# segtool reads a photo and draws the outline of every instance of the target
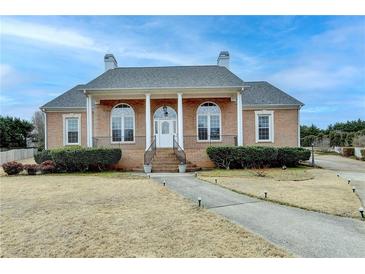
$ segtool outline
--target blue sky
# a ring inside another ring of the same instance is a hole
[[[116,56],[119,66],[147,66],[215,64],[219,51],[228,50],[231,55],[231,70],[246,81],[265,80],[270,82],[305,103],[301,116],[302,124],[315,124],[324,128],[330,123],[360,118],[365,119],[365,17],[337,16],[187,16],[180,17],[166,16],[26,16],[6,17],[2,16],[0,28],[0,75],[1,79],[0,108],[1,115],[10,115],[30,119],[33,113],[43,104],[77,84],[88,82],[104,71],[103,57],[105,53],[110,52]]]

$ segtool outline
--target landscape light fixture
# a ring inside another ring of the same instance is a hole
[[[351,182],[351,179],[348,179],[348,184],[352,183]]]
[[[215,179],[215,183],[217,184],[217,179]]]
[[[354,185],[352,188],[353,193],[354,192],[355,194],[356,189]]]
[[[198,206],[201,207],[201,199],[202,201],[201,197],[198,197]]]
[[[265,200],[267,197],[268,192],[266,191],[264,192]]]
[[[364,210],[361,206],[359,209],[360,215],[361,213],[362,218],[365,218],[364,215]]]
[[[163,186],[167,185],[166,184],[166,180],[163,180]]]
[[[197,176],[198,175],[196,171],[194,175],[196,176],[195,177],[197,177]]]

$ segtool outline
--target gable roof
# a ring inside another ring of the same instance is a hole
[[[82,90],[81,89],[85,86],[83,85],[77,85],[54,99],[50,101],[41,107],[41,109],[46,108],[44,109],[61,108],[86,108],[86,97]]]
[[[142,89],[155,88],[186,88],[225,87],[239,87],[243,86],[243,81],[237,76],[225,67],[214,65],[208,65],[204,66],[179,66],[157,67],[120,67],[113,69],[107,71],[84,86],[84,89],[119,89],[138,88]]]
[[[243,106],[262,105],[292,105],[303,106],[304,104],[286,93],[278,88],[265,81],[256,81],[254,82],[245,82],[245,88],[242,95],[242,100]]]
[[[195,86],[208,87],[220,87],[236,85],[245,87],[242,97],[242,102],[243,106],[249,106],[270,105],[283,106],[287,105],[296,106],[303,106],[304,104],[276,87],[265,81],[260,81],[244,82],[224,67],[214,66],[198,66],[194,67],[167,67],[145,68],[121,68],[109,70],[90,82],[86,85],[78,85],[69,90],[42,106],[41,109],[49,109],[86,108],[86,97],[82,89],[91,88],[101,88],[101,86],[107,86],[110,88],[120,87],[122,82],[125,88],[142,88],[143,86],[160,87],[162,79],[166,79],[167,83],[165,86],[176,87],[176,85],[188,87],[187,82],[190,78],[190,86],[193,82]],[[159,74],[162,78],[158,80],[154,81]],[[204,75],[203,71],[208,72],[208,75]],[[165,68],[173,68],[174,73],[169,69]],[[214,75],[218,76],[215,78],[210,78]],[[167,75],[162,77],[165,72]],[[142,77],[146,77],[145,81]]]

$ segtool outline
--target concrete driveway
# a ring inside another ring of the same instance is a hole
[[[189,174],[151,174],[151,177],[163,184],[164,180],[167,187],[176,192],[193,201],[194,203],[198,203],[198,197],[202,198],[203,206],[254,233],[300,257],[365,257],[365,222],[355,219],[340,217],[308,211],[296,208],[284,206],[252,198],[200,180]]]
[[[361,161],[347,158],[341,156],[333,155],[319,155],[315,154],[315,163],[316,165],[325,169],[336,171],[340,176],[346,179],[351,179],[351,185],[355,186],[358,194],[361,200],[363,205],[365,205],[365,161]]]

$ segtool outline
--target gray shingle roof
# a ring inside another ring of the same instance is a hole
[[[214,65],[209,65],[205,66],[181,66],[159,67],[135,67],[117,68],[109,70],[87,84],[85,85],[85,89],[108,89],[119,88],[123,89],[134,88],[187,88],[191,87],[195,88],[204,87],[238,87],[243,85],[243,81],[225,67]]]
[[[264,81],[250,82],[244,82],[226,68],[217,66],[193,66],[189,67],[169,67],[135,68],[120,68],[109,70],[90,82],[86,85],[78,85],[52,100],[41,107],[46,109],[59,108],[86,108],[86,97],[81,89],[94,88],[126,88],[169,87],[211,87],[246,86],[242,98],[243,106],[254,105],[304,105],[304,104],[269,83]],[[166,80],[166,84],[162,83]]]
[[[243,105],[280,105],[304,105],[304,104],[276,87],[265,81],[258,81],[256,82],[245,82],[245,88],[242,97],[242,101]]]
[[[41,107],[41,109],[44,108],[86,108],[86,97],[81,89],[85,86],[83,85],[77,85],[54,99],[50,101]]]

